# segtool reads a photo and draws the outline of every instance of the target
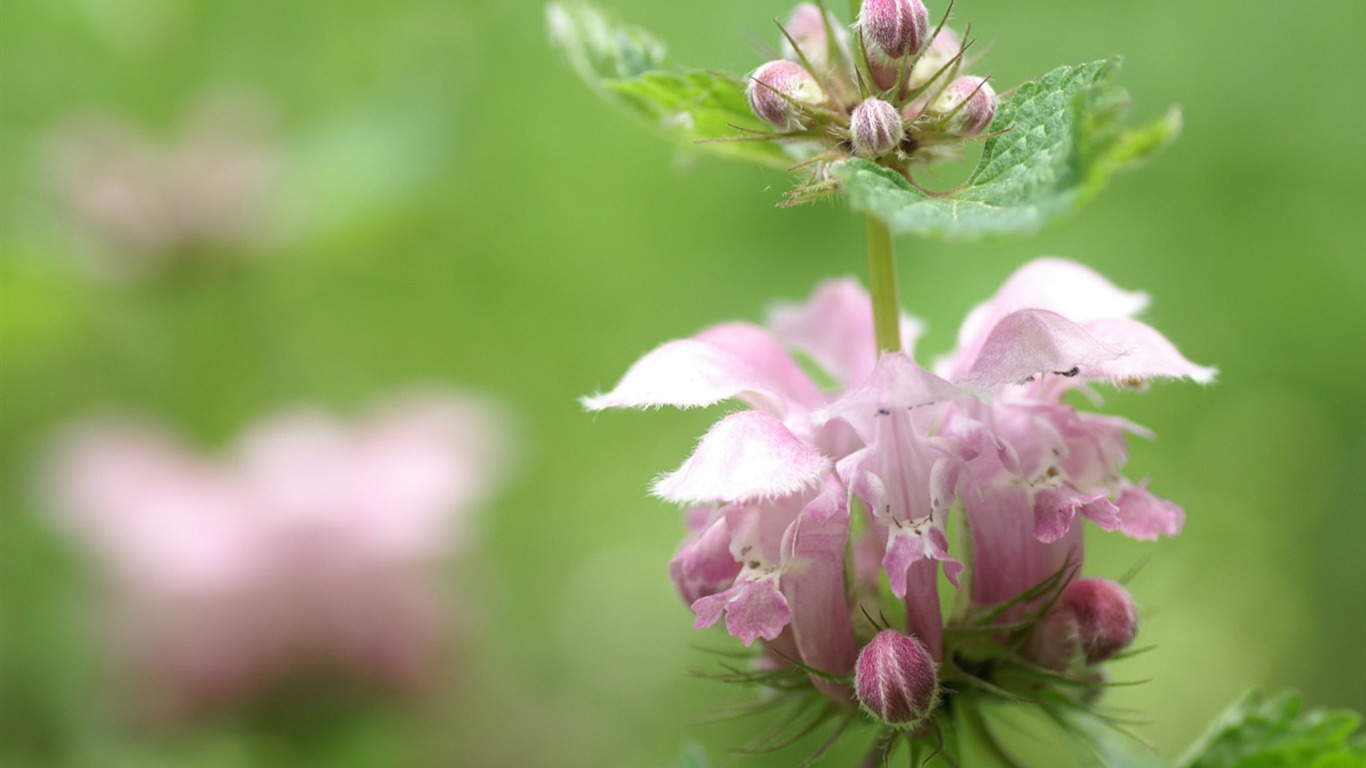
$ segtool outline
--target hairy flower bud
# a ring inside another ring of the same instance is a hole
[[[1075,616],[1077,637],[1088,664],[1094,664],[1112,657],[1129,645],[1137,634],[1138,619],[1136,609],[1131,597],[1124,588],[1115,582],[1103,579],[1083,579],[1071,583],[1064,590],[1059,600],[1060,609],[1069,611]]]
[[[866,100],[857,106],[850,115],[850,133],[855,154],[866,159],[879,157],[893,150],[906,137],[901,115],[892,104],[874,97]]]
[[[830,31],[835,31],[838,48],[846,51],[847,32],[828,11],[823,19],[821,9],[812,3],[802,3],[794,8],[784,28],[786,32],[780,47],[783,58],[792,61],[799,61],[798,50],[815,69],[824,70],[830,67]]]
[[[864,43],[868,51],[887,61],[898,61],[919,52],[927,42],[930,30],[928,12],[922,0],[865,0],[860,12],[857,26],[862,33]]]
[[[941,92],[931,107],[932,112],[945,116],[944,131],[959,136],[973,136],[986,130],[991,124],[995,116],[998,99],[993,89],[985,79],[974,76],[963,76],[956,79]]]
[[[937,671],[931,655],[917,638],[888,629],[880,632],[859,652],[855,668],[855,691],[862,708],[881,722],[896,727],[914,727],[923,721],[937,705],[938,697]]]
[[[908,85],[912,88],[918,88],[925,85],[958,54],[964,45],[959,35],[947,27],[943,27],[935,36],[929,45],[916,61],[910,73]],[[940,85],[952,76],[952,72],[946,72],[938,82]]]
[[[752,74],[746,93],[751,108],[758,117],[781,131],[793,131],[805,126],[798,104],[815,105],[824,101],[826,96],[816,79],[799,64],[785,60],[775,60],[762,65]]]

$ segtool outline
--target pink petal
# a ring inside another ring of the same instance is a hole
[[[580,399],[585,408],[594,411],[619,407],[641,407],[667,405],[684,408],[707,406],[745,394],[751,401],[778,415],[785,411],[783,400],[766,377],[750,363],[718,345],[693,339],[668,341],[648,353],[631,366],[617,385],[610,392]]]
[[[768,324],[784,342],[808,355],[840,383],[849,386],[864,379],[872,370],[877,359],[870,298],[855,279],[846,278],[824,281],[805,304],[778,306],[770,314]],[[904,315],[900,318],[903,350],[910,351],[923,330],[920,322]]]
[[[868,377],[828,407],[813,414],[813,421],[820,423],[833,418],[841,418],[848,422],[866,439],[871,439],[872,428],[880,414],[908,409],[967,396],[965,390],[923,369],[904,353],[890,353],[883,356]]]
[[[1142,540],[1156,540],[1161,533],[1169,536],[1178,534],[1184,525],[1185,515],[1181,507],[1168,500],[1153,495],[1143,486],[1129,487],[1121,493],[1116,503],[1119,508],[1120,530],[1131,537]]]
[[[966,378],[967,382],[989,389],[1006,383],[1018,383],[1043,373],[1054,373],[1065,376],[1088,375],[1091,368],[1114,360],[1124,354],[1124,348],[1100,341],[1074,322],[1053,312],[1042,310],[1021,310],[1005,317],[991,330]]]
[[[792,613],[787,600],[779,590],[777,577],[765,575],[756,578],[742,579],[725,592],[698,600],[691,606],[697,616],[694,627],[700,629],[714,625],[724,610],[727,629],[731,635],[740,638],[747,647],[757,638],[775,639],[791,621]]]
[[[730,551],[731,531],[724,513],[709,507],[698,507],[688,511],[689,526],[692,531],[669,564],[671,577],[685,602],[691,604],[704,597],[715,594],[731,586],[742,568]]]
[[[959,331],[957,348],[953,355],[937,364],[935,369],[952,378],[961,377],[977,357],[990,331],[1001,319],[1018,310],[1032,308],[1055,312],[1081,324],[1103,318],[1132,316],[1147,306],[1148,298],[1145,294],[1120,290],[1093,270],[1077,263],[1057,258],[1043,258],[1028,263],[1015,272],[989,301],[974,308],[968,315]]]
[[[964,567],[962,563],[951,556],[948,551],[948,542],[942,530],[934,526],[929,526],[923,531],[907,528],[891,528],[887,549],[883,562],[893,594],[899,598],[905,598],[907,591],[907,569],[913,564],[922,560],[938,560],[943,562],[946,575],[954,586],[958,586],[958,577]]]
[[[815,485],[830,468],[830,460],[790,432],[777,417],[760,411],[742,411],[723,418],[704,435],[697,448],[678,470],[657,480],[652,490],[656,495],[671,501],[686,503],[705,503],[715,501],[736,501],[785,496]]]
[[[697,340],[715,345],[749,364],[769,389],[783,396],[787,400],[812,409],[825,401],[819,388],[797,364],[789,353],[767,330],[748,323],[725,323],[706,328],[695,336]],[[757,408],[763,406],[751,401]]]
[[[1103,530],[1115,530],[1119,527],[1118,508],[1103,495],[1086,495],[1074,488],[1064,486],[1039,489],[1034,495],[1035,536],[1040,542],[1051,543],[1061,540],[1070,529],[1075,516],[1079,513],[1097,523]]]
[[[852,670],[857,651],[844,584],[844,560],[849,528],[849,512],[840,485],[831,481],[825,491],[804,508],[792,530],[781,585],[793,612],[792,631],[803,662],[814,669],[832,674],[846,674]],[[813,676],[813,681],[819,686],[828,682]]]
[[[1121,318],[1110,318],[1086,323],[1085,328],[1100,341],[1114,345],[1126,351],[1121,357],[1104,363],[1097,368],[1086,372],[1091,377],[1106,377],[1117,381],[1146,379],[1156,377],[1189,378],[1199,383],[1210,383],[1217,373],[1216,369],[1197,365],[1187,360],[1165,336],[1142,322]]]

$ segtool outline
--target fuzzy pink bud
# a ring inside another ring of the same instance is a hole
[[[905,136],[901,114],[892,104],[877,98],[869,98],[853,109],[850,120],[850,134],[855,153],[860,157],[875,158],[886,154],[898,146]]]
[[[797,104],[815,105],[824,101],[826,96],[816,79],[799,64],[785,60],[775,60],[760,66],[752,75],[746,93],[750,106],[757,116],[780,131],[791,131],[804,127],[803,116]]]
[[[835,31],[841,50],[847,40],[847,32],[841,37],[842,26],[827,12],[825,19],[819,7],[811,3],[802,3],[794,8],[784,28],[786,34],[781,42],[781,52],[784,59],[799,61],[798,51],[816,69],[827,69],[830,65],[830,40],[829,31]]]
[[[947,65],[959,54],[963,44],[959,35],[947,27],[942,27],[926,49],[917,59],[911,70],[908,83],[911,88],[918,88],[927,84]],[[946,79],[953,73],[947,72],[939,77]],[[936,81],[942,85],[944,79]]]
[[[870,52],[886,61],[898,61],[918,53],[927,42],[930,30],[928,12],[922,0],[864,0],[857,24],[862,34],[865,45]]]
[[[1075,615],[1077,636],[1087,664],[1094,664],[1112,657],[1129,645],[1137,635],[1138,621],[1136,609],[1131,597],[1124,588],[1115,582],[1103,579],[1082,579],[1069,584],[1064,590],[1059,600],[1059,607]]]
[[[887,725],[910,728],[922,722],[938,703],[938,684],[935,664],[929,652],[917,638],[888,629],[880,632],[859,652],[855,668],[855,691],[862,708],[874,717]]]
[[[963,76],[956,79],[945,88],[936,99],[931,108],[933,112],[948,116],[943,129],[948,133],[959,136],[973,136],[986,130],[994,119],[998,103],[998,98],[989,83],[982,78],[973,76]]]

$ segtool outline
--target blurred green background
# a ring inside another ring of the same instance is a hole
[[[646,349],[725,318],[760,320],[772,301],[803,298],[821,278],[862,270],[862,223],[837,204],[777,210],[786,175],[677,152],[596,100],[545,43],[542,4],[533,1],[7,0],[0,23],[0,430],[0,764],[18,766],[660,766],[695,741],[714,753],[752,733],[749,722],[698,725],[704,715],[744,696],[686,673],[715,663],[689,644],[727,647],[723,634],[696,634],[665,569],[683,530],[678,512],[644,496],[649,478],[679,464],[715,412],[583,414],[574,397],[609,385]],[[1147,560],[1131,586],[1144,610],[1143,640],[1160,648],[1114,668],[1117,677],[1152,679],[1109,698],[1142,714],[1138,730],[1173,757],[1247,687],[1300,687],[1312,705],[1366,708],[1360,639],[1366,635],[1366,384],[1366,93],[1357,37],[1366,26],[1366,3],[1338,0],[1291,8],[1268,0],[1189,3],[960,0],[954,18],[994,45],[982,69],[1008,85],[1058,66],[1122,53],[1138,116],[1156,116],[1173,101],[1185,108],[1185,135],[1147,168],[1121,177],[1081,214],[1031,240],[967,245],[902,241],[899,250],[905,307],[931,323],[921,361],[948,349],[962,315],[1030,257],[1070,256],[1155,299],[1147,317],[1193,360],[1221,368],[1217,386],[1161,384],[1147,394],[1109,393],[1106,408],[1155,429],[1158,442],[1135,441],[1129,472],[1188,510],[1184,534],[1153,545],[1094,535],[1087,572],[1114,577]],[[466,606],[470,639],[453,693],[432,706],[366,704],[285,722],[214,721],[174,734],[128,729],[111,709],[83,611],[90,574],[44,520],[32,479],[51,428],[111,407],[145,412],[212,448],[272,406],[307,401],[352,411],[410,383],[442,382],[500,397],[518,416],[518,458],[509,483],[480,514],[481,548],[453,565],[449,578]],[[90,277],[51,186],[45,156],[54,129],[91,106],[113,110],[154,135],[169,136],[203,93],[219,87],[250,89],[273,111],[280,166],[257,258],[227,266],[173,269],[123,282]],[[741,74],[758,64],[787,2],[616,3],[606,6],[664,37],[679,63]],[[791,765],[797,752],[738,764]]]

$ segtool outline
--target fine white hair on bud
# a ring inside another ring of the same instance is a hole
[[[937,705],[939,692],[936,665],[931,655],[918,638],[889,629],[880,632],[860,650],[855,667],[855,693],[862,708],[876,719],[892,727],[913,728],[925,720]]]
[[[863,37],[865,48],[876,57],[886,61],[897,62],[919,53],[928,41],[930,30],[928,10],[921,0],[865,0],[860,11],[857,26]]]
[[[989,128],[995,116],[998,104],[998,97],[986,79],[974,76],[962,76],[950,83],[937,97],[931,107],[931,112],[944,116],[943,130],[947,133],[963,137],[977,135]]]
[[[855,154],[861,157],[872,159],[886,154],[896,148],[906,136],[900,112],[890,103],[874,97],[866,100],[853,109],[850,119],[850,135]]]
[[[1060,597],[1059,604],[1075,617],[1077,634],[1081,649],[1088,664],[1093,664],[1109,659],[1127,647],[1135,638],[1138,628],[1137,612],[1131,596],[1120,584],[1104,579],[1092,578],[1075,581],[1068,585]]]
[[[794,8],[783,28],[786,33],[780,45],[782,58],[792,61],[798,61],[804,56],[810,65],[820,71],[831,67],[829,31],[835,31],[837,47],[841,50],[847,50],[847,30],[841,34],[843,28],[828,11],[823,14],[819,7],[811,3],[801,3]]]
[[[795,131],[805,126],[801,109],[798,105],[817,105],[826,100],[826,94],[812,75],[798,63],[785,60],[773,60],[759,67],[751,76],[746,93],[751,108],[757,116],[780,131]]]

